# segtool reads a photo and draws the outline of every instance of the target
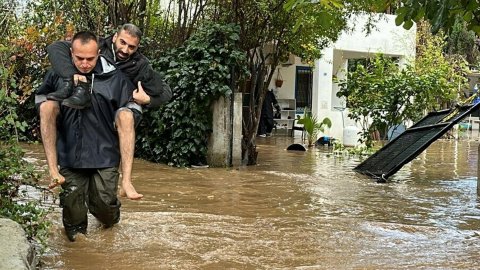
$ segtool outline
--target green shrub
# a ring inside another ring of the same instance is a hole
[[[34,167],[23,159],[25,153],[19,144],[19,140],[23,138],[25,133],[31,126],[18,115],[26,113],[22,106],[31,94],[33,87],[31,74],[36,62],[30,61],[35,57],[30,54],[32,42],[27,36],[32,33],[20,28],[16,23],[13,11],[9,11],[11,7],[7,2],[0,0],[0,15],[4,20],[6,28],[2,29],[5,35],[0,35],[0,169],[0,217],[9,218],[19,223],[26,232],[28,238],[35,241],[45,247],[49,224],[45,219],[47,211],[41,208],[39,203],[35,201],[26,202],[19,199],[19,189],[22,184],[35,184],[39,177],[34,171]]]
[[[145,114],[137,136],[137,155],[148,160],[167,162],[175,166],[186,166],[199,162],[205,162],[207,147],[207,139],[212,130],[212,119],[211,104],[221,96],[229,96],[232,92],[232,70],[238,70],[237,75],[246,72],[240,68],[245,66],[245,55],[236,46],[239,28],[234,25],[207,24],[196,31],[193,35],[182,47],[175,49],[153,64],[164,72],[165,78],[172,89],[173,95],[172,100],[159,110],[151,110]]]

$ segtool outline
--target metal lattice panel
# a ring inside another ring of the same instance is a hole
[[[355,170],[369,175],[386,178],[395,172],[419,154],[433,142],[431,139],[438,136],[441,136],[441,132],[446,126],[446,124],[437,126],[424,128],[414,131],[408,130],[401,134],[398,139],[389,143],[379,151],[377,152],[364,162],[358,165]]]
[[[377,178],[385,179],[397,172],[402,167],[416,157],[432,143],[439,138],[454,126],[458,122],[480,106],[480,103],[473,105],[459,107],[459,108],[430,113],[422,119],[379,150],[356,167],[354,169],[355,171]]]
[[[441,120],[449,114],[451,110],[447,110],[449,111],[446,111],[430,113],[425,117],[413,125],[411,128],[425,126],[436,124],[440,122],[441,122]]]

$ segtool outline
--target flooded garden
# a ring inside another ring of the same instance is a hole
[[[472,138],[461,140],[438,140],[419,156],[382,184],[351,170],[362,160],[358,157],[333,155],[327,147],[313,148],[305,152],[284,150],[294,141],[285,137],[258,138],[259,165],[236,168],[182,169],[136,160],[134,166],[134,184],[145,197],[139,201],[122,200],[122,216],[120,224],[106,230],[90,215],[88,234],[72,243],[65,236],[61,222],[61,210],[57,205],[49,217],[53,225],[48,249],[42,260],[42,269],[473,269],[480,258],[480,211],[477,190],[477,161],[478,141]],[[44,159],[41,146],[31,146],[28,153],[30,157]],[[48,195],[53,198],[58,191]]]

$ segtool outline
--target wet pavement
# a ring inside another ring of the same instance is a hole
[[[259,155],[258,165],[238,168],[182,169],[136,160],[134,166],[134,185],[146,197],[140,201],[122,200],[122,219],[118,225],[106,230],[90,215],[88,235],[70,244],[62,230],[60,208],[56,209],[48,218],[54,223],[50,240],[50,250],[44,255],[42,269],[372,269],[480,269],[480,210],[476,187],[478,140],[439,140],[413,161],[405,166],[384,185],[351,170],[361,161],[356,157],[334,156],[324,147],[311,149],[306,152],[294,152],[285,150],[292,140],[286,137],[257,138]],[[40,147],[30,147],[30,156],[44,158]]]

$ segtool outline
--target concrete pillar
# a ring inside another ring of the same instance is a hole
[[[212,105],[212,110],[213,118],[212,124],[213,130],[208,142],[207,160],[210,167],[222,167],[237,166],[241,165],[241,149],[242,127],[242,93],[234,93],[233,101],[231,97],[222,97]]]

